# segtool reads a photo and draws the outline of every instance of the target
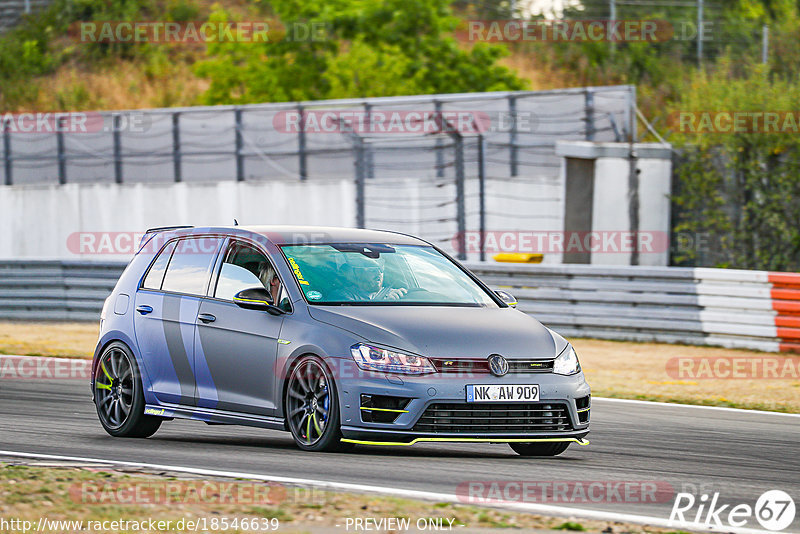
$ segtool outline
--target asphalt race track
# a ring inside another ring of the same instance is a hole
[[[113,439],[104,433],[97,420],[85,380],[4,380],[0,380],[0,450],[61,455],[232,471],[455,494],[459,483],[474,481],[648,481],[670,484],[675,492],[720,493],[719,503],[754,505],[759,495],[769,489],[782,489],[798,500],[800,489],[800,418],[791,416],[594,399],[589,447],[572,446],[562,457],[529,460],[518,456],[505,444],[425,444],[412,447],[358,447],[354,453],[335,454],[307,453],[295,448],[288,433],[240,427],[208,426],[199,422],[180,421],[166,422],[152,438],[144,440]],[[668,519],[673,500],[656,503],[614,502],[550,503],[593,510],[612,511]],[[786,531],[800,532],[800,512]],[[753,519],[747,526],[760,529]]]

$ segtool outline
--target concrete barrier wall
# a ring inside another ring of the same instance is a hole
[[[491,286],[509,290],[518,298],[519,308],[565,336],[707,345],[753,349],[771,352],[800,352],[800,274],[716,269],[688,269],[684,268],[515,265],[472,263],[467,266]],[[98,320],[103,301],[111,291],[124,266],[122,262],[52,261],[0,261],[0,319]]]
[[[118,184],[81,183],[0,187],[0,259],[129,259],[133,252],[130,238],[125,249],[117,246],[100,251],[91,246],[76,248],[81,235],[126,233],[132,235],[149,227],[185,224],[200,226],[232,224],[235,217],[242,224],[283,224],[339,226],[356,226],[356,187],[353,179],[343,178],[336,180],[154,183]],[[628,215],[628,161],[598,158],[593,180],[594,199],[586,199],[594,205],[583,206],[593,219],[584,226],[565,228],[566,210],[582,211],[581,206],[568,208],[565,203],[565,168],[554,178],[532,172],[514,179],[486,177],[485,201],[488,258],[499,252],[542,252],[546,265],[563,263],[565,254],[551,243],[558,237],[568,240],[563,231],[599,232],[598,243],[609,235],[634,231]],[[368,179],[365,189],[366,226],[418,235],[453,253],[457,247],[457,216],[456,185],[451,181],[409,175],[406,179]],[[643,158],[638,163],[642,170],[639,188],[639,230],[654,237],[658,244],[652,251],[639,254],[640,265],[666,265],[668,257],[669,205],[669,161]],[[479,190],[477,177],[469,177],[465,183],[465,223],[469,260],[479,260]],[[591,252],[591,264],[630,264],[630,253],[619,250]],[[532,234],[554,236],[539,247],[534,240],[525,245],[521,237]]]
[[[85,259],[128,260],[134,252],[127,246],[98,250],[97,245],[77,248],[81,242],[78,236],[84,233],[103,233],[113,236],[118,232],[132,235],[149,227],[185,224],[205,226],[214,225],[231,225],[236,217],[241,224],[283,224],[353,226],[355,219],[355,190],[351,180],[307,182],[236,182],[120,185],[112,184],[78,184],[13,187],[0,187],[0,259]]]

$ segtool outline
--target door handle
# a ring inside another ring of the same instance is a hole
[[[145,315],[150,313],[154,310],[151,306],[145,305],[141,305],[136,308],[136,309],[140,314]]]
[[[203,313],[198,315],[198,319],[203,322],[206,323],[215,322],[216,318],[213,314]]]

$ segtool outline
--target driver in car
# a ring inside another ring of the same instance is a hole
[[[383,261],[358,254],[349,257],[347,262],[341,268],[349,284],[337,291],[336,300],[343,301],[388,300],[399,300],[408,292],[407,288],[392,288],[384,285],[384,266]]]
[[[259,278],[265,288],[270,292],[273,302],[278,306],[278,296],[280,289],[280,281],[277,273],[268,262],[261,262],[259,265]]]

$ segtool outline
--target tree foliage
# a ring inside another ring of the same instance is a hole
[[[284,38],[252,43],[216,42],[208,44],[208,58],[197,65],[196,72],[210,80],[210,86],[203,100],[208,104],[289,101],[341,97],[382,96],[523,89],[526,84],[509,70],[496,62],[508,52],[502,47],[481,43],[465,50],[451,35],[457,21],[452,15],[447,0],[274,0],[269,4],[287,32]],[[214,22],[227,21],[231,16],[220,7],[211,17]],[[316,38],[296,38],[299,29],[312,28],[308,33]]]
[[[708,236],[710,249],[690,250],[675,260],[686,263],[752,269],[783,270],[800,270],[800,136],[790,125],[781,133],[764,133],[754,131],[684,134],[673,140],[683,153],[676,171],[676,193],[673,198],[676,232]],[[700,74],[685,91],[675,111],[735,111],[760,113],[773,111],[797,113],[797,104],[800,100],[800,79],[769,78],[763,65],[750,66],[745,76],[731,77],[732,64],[723,61],[713,74]]]

